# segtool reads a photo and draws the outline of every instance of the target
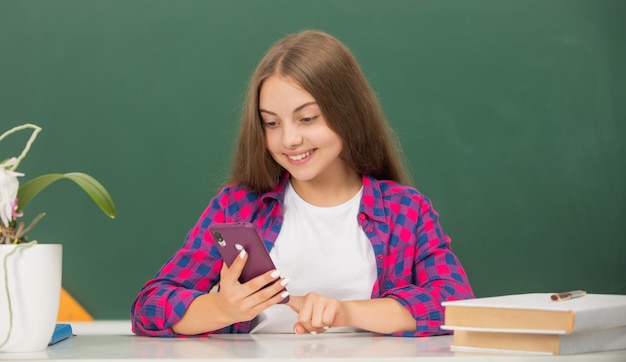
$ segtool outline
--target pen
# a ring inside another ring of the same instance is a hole
[[[580,290],[576,290],[572,291],[564,292],[553,294],[551,295],[551,299],[554,301],[564,301],[569,300],[574,298],[578,298],[582,297],[586,295],[586,291]]]

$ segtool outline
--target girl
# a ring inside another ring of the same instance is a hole
[[[253,74],[243,111],[231,175],[222,190],[215,196],[188,235],[183,245],[139,293],[131,309],[134,334],[151,336],[205,335],[211,333],[316,333],[342,331],[363,331],[406,336],[423,336],[446,333],[440,329],[444,315],[441,301],[474,297],[466,275],[450,246],[450,239],[440,227],[437,214],[426,197],[412,187],[395,138],[367,81],[350,51],[336,38],[320,31],[305,31],[280,40],[268,51]],[[251,222],[260,233],[278,270],[268,272],[242,284],[237,281],[248,257],[244,249],[229,268],[224,263],[207,229],[212,223]],[[288,304],[279,304],[285,297],[285,285],[290,295]]]

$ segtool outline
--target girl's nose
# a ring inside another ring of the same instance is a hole
[[[285,125],[284,129],[283,138],[283,143],[284,147],[289,148],[293,148],[298,146],[302,144],[303,138],[300,132],[296,126],[290,125]]]

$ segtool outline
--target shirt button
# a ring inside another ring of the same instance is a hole
[[[381,254],[378,254],[377,257],[380,261],[381,260],[385,257]]]
[[[365,214],[361,213],[359,215],[359,219],[362,221],[364,221],[366,218]]]
[[[371,228],[367,228],[367,232],[370,233],[374,230]]]

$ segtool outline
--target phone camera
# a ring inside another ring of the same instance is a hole
[[[214,238],[217,243],[222,247],[226,245],[226,243],[223,238],[221,234],[218,232],[213,232]]]

